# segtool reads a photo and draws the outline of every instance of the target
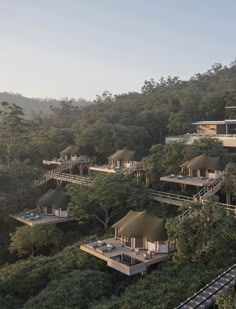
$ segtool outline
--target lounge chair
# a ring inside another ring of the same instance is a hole
[[[34,213],[30,213],[28,214],[23,215],[20,217],[27,219],[35,216],[35,214]]]
[[[143,254],[145,255],[143,255],[145,259],[152,259],[152,258],[155,253],[149,250],[145,253]]]
[[[116,248],[115,246],[111,244],[107,244],[107,247],[112,250]]]
[[[101,240],[97,241],[93,243],[88,244],[87,246],[92,249],[94,249],[104,246],[106,246],[106,243],[103,241],[99,241]]]
[[[100,253],[103,253],[109,251],[108,247],[105,245],[106,246],[101,246],[96,248],[95,250]]]
[[[29,220],[38,220],[42,218],[42,217],[36,214],[34,217],[30,217]]]
[[[114,249],[116,248],[114,246],[110,244],[107,244],[96,248],[96,251],[100,253],[109,252],[110,252]]]

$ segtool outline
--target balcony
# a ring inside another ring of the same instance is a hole
[[[86,252],[107,262],[108,266],[129,276],[142,272],[145,272],[149,266],[169,259],[174,253],[164,254],[160,253],[147,257],[147,250],[141,249],[137,251],[133,251],[129,248],[121,245],[121,241],[113,238],[112,238],[101,241],[101,242],[106,244],[110,250],[103,250],[102,246],[97,247],[95,244],[99,242],[86,244],[80,246],[81,250]]]
[[[202,138],[216,138],[223,142],[224,147],[229,147],[233,148],[236,147],[236,135],[234,134],[216,134],[212,135],[202,134],[192,133],[194,134],[188,134],[177,136],[172,136],[166,137],[165,142],[167,144],[183,143],[189,145],[193,144],[194,140],[198,140]]]

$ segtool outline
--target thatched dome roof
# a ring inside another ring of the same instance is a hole
[[[131,151],[125,148],[126,149],[118,150],[108,158],[109,160],[118,161],[136,161],[135,151]]]
[[[202,155],[194,157],[194,158],[188,161],[184,162],[181,166],[190,169],[204,169],[219,170],[223,170],[223,169],[220,157],[213,157],[209,156],[206,154],[202,154]]]
[[[75,145],[71,145],[65,148],[65,149],[60,152],[60,156],[71,155],[75,155],[78,151],[78,147],[74,146]]]
[[[146,237],[150,241],[165,241],[168,239],[167,235],[167,231],[165,227],[165,219],[160,219],[150,214],[148,214],[146,210],[141,212],[133,211],[131,210],[126,216],[112,226],[114,228],[118,228],[121,235],[127,237]]]
[[[50,189],[42,196],[38,199],[37,206],[38,208],[47,207],[51,207],[56,209],[60,209],[66,210],[68,206],[69,198],[69,197],[66,192],[65,192],[61,186],[59,186],[55,189]]]

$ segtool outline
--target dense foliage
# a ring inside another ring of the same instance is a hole
[[[60,279],[60,285],[57,280],[52,281],[48,286],[24,305],[25,309],[29,309],[33,308],[38,309],[65,308],[74,308],[81,309],[88,308],[95,300],[99,299],[103,296],[111,295],[112,286],[108,276],[101,272],[88,270],[82,271],[76,270],[64,275]]]
[[[78,221],[54,227],[37,227],[19,226],[16,222],[8,218],[8,214],[28,208],[35,208],[37,198],[48,188],[35,188],[32,184],[33,180],[41,176],[42,160],[58,157],[60,151],[69,145],[78,145],[78,154],[88,154],[95,155],[99,164],[105,163],[108,156],[118,149],[126,147],[131,150],[135,150],[138,157],[144,159],[146,174],[149,178],[153,187],[160,188],[159,178],[163,175],[179,173],[181,163],[203,153],[213,156],[220,156],[223,164],[228,164],[226,168],[226,190],[236,195],[236,155],[227,151],[217,139],[204,138],[190,146],[181,144],[164,145],[165,136],[195,132],[192,122],[200,120],[220,120],[227,116],[224,107],[228,105],[236,105],[236,61],[227,67],[216,64],[207,73],[194,75],[189,81],[181,81],[178,77],[162,79],[158,82],[152,80],[144,82],[141,93],[130,93],[114,96],[106,91],[90,105],[82,108],[70,101],[63,101],[50,109],[50,114],[35,113],[29,118],[29,113],[14,103],[3,102],[0,111],[0,265],[0,309],[33,308],[125,308],[173,308],[212,279],[226,268],[236,262],[236,239],[235,222],[226,216],[225,212],[217,202],[209,201],[204,204],[192,204],[190,214],[180,221],[170,220],[168,226],[168,234],[176,243],[178,250],[173,261],[153,267],[144,277],[138,275],[131,278],[107,267],[105,263],[82,252],[79,248],[78,240],[85,242],[110,235],[109,227],[131,209],[139,210],[148,209],[159,216],[165,218],[176,217],[177,211],[174,206],[165,206],[150,202],[150,190],[131,176],[120,174],[96,177],[91,176],[93,181],[89,187],[67,185],[66,189],[70,196],[70,206],[74,211]],[[218,299],[219,305],[223,307],[234,302],[231,294]],[[52,181],[47,187],[56,186]],[[181,213],[187,208],[183,207]]]
[[[21,227],[17,227],[15,233],[10,234],[11,240],[10,244],[9,249],[11,253],[16,253],[19,257],[26,256],[33,256],[37,254],[42,253],[52,252],[58,250],[62,241],[62,234],[60,230],[56,227],[54,225],[50,225],[46,226],[40,225],[32,227],[26,225]]]
[[[94,218],[107,230],[111,223],[125,215],[130,209],[142,210],[147,209],[151,202],[151,198],[149,190],[143,184],[137,184],[137,180],[133,176],[128,177],[121,174],[115,174],[111,175],[99,175],[93,178],[91,186],[84,187],[86,186],[67,185],[68,191],[71,197],[71,207],[74,211],[78,219],[84,221],[91,220]]]

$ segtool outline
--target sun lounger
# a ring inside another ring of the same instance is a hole
[[[34,213],[31,213],[23,215],[21,217],[26,219],[29,218],[33,217],[36,215]]]
[[[30,222],[32,220],[38,220],[42,218],[41,216],[37,215],[33,216],[35,217],[31,217],[29,218]]]
[[[101,240],[97,241],[93,243],[91,243],[87,245],[90,249],[94,249],[104,246],[106,246],[106,243],[103,241],[99,241]]]
[[[97,249],[95,250],[100,253],[109,252],[113,250],[114,248],[115,250],[115,246],[108,244],[105,245],[100,247],[95,248]]]
[[[97,252],[102,253],[107,252],[109,250],[107,246],[105,245],[106,246],[97,247],[96,250]]]

